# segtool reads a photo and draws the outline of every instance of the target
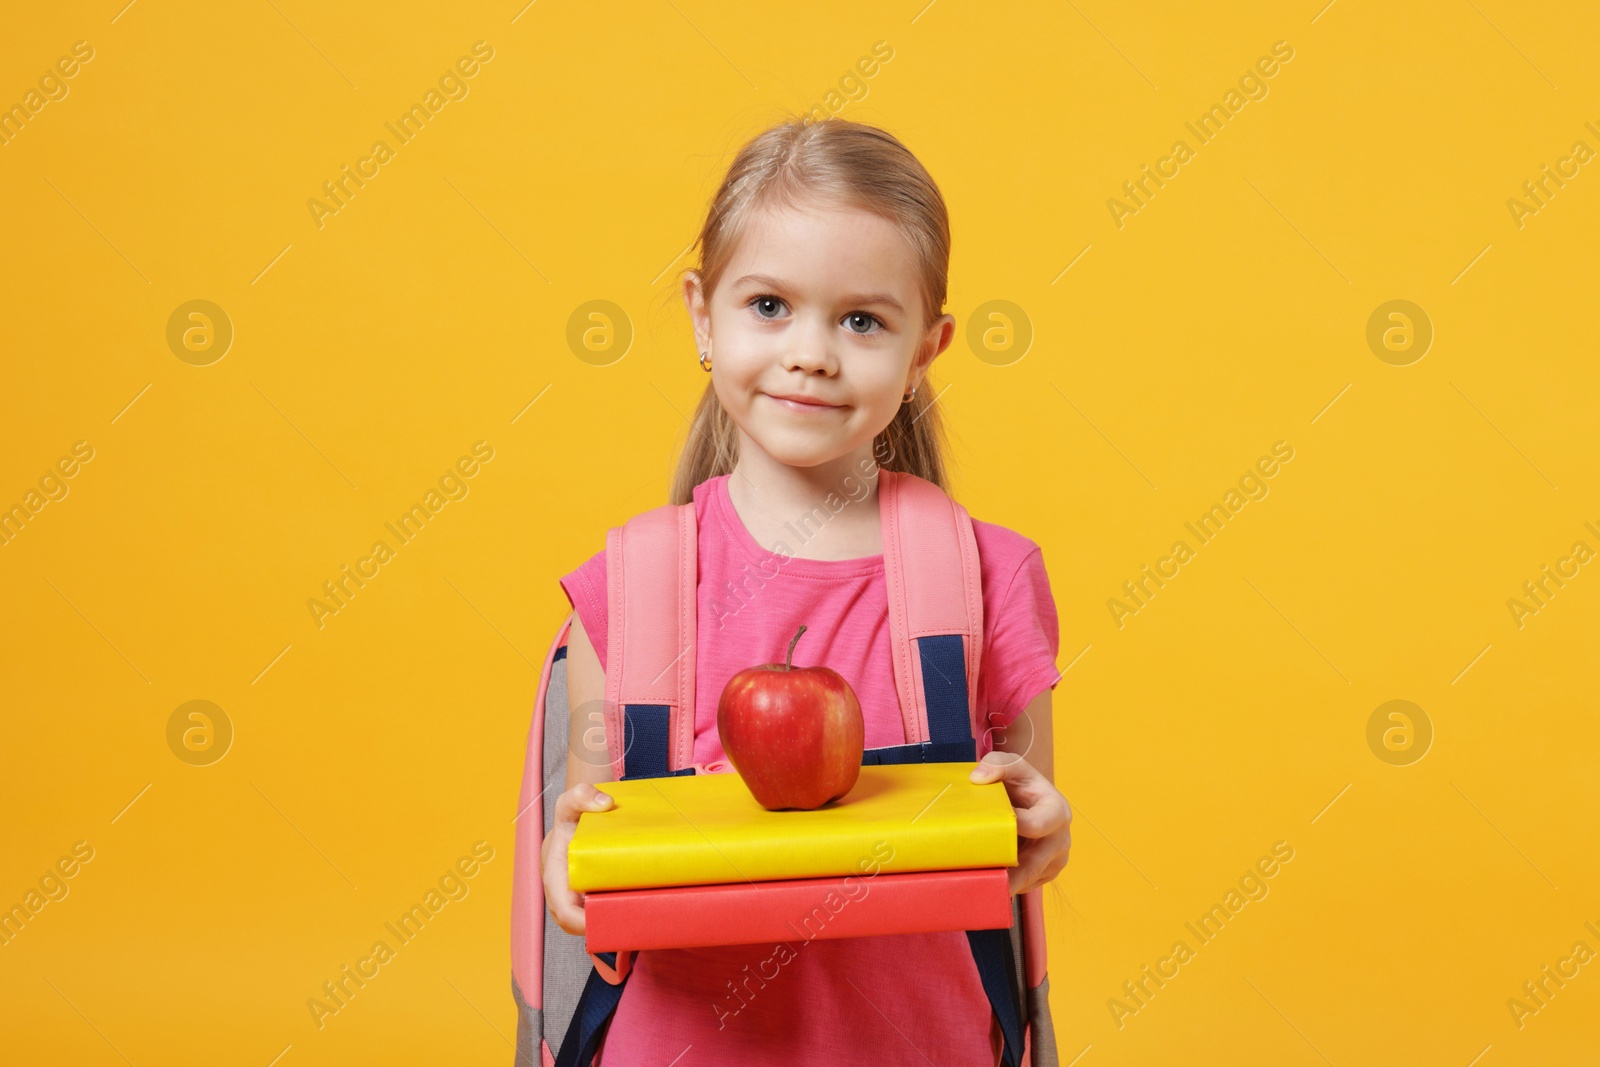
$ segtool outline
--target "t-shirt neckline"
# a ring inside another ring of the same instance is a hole
[[[774,562],[786,573],[798,576],[820,578],[835,578],[864,577],[883,571],[884,557],[882,553],[869,556],[835,560],[813,559],[782,555],[761,546],[743,523],[732,503],[727,486],[731,474],[723,474],[712,479],[708,489],[711,514],[752,564],[759,569],[772,567]],[[785,539],[785,545],[791,552],[798,549],[798,535]]]

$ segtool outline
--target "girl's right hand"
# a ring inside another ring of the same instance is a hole
[[[581,782],[560,795],[556,800],[551,831],[545,836],[541,846],[541,871],[547,910],[561,930],[572,935],[584,935],[585,929],[584,894],[570,888],[568,878],[568,848],[577,826],[580,813],[609,810],[614,800],[591,784]]]

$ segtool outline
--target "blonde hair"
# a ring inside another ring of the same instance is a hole
[[[951,240],[947,211],[938,187],[925,168],[899,140],[885,130],[833,116],[816,121],[800,116],[773,126],[748,141],[736,155],[710,205],[697,241],[703,292],[708,303],[753,213],[771,206],[797,207],[819,203],[846,206],[875,213],[895,226],[914,251],[921,278],[925,331],[944,311]],[[881,468],[915,474],[946,489],[944,429],[931,387],[926,379],[873,441],[874,458]],[[707,479],[731,472],[738,458],[738,430],[708,381],[696,408],[671,489],[672,504],[691,503],[694,488]]]

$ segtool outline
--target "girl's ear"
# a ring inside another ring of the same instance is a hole
[[[683,293],[686,305],[692,321],[697,349],[703,352],[707,349],[710,338],[710,313],[703,288],[701,276],[697,271],[690,270],[685,273],[683,284]]]
[[[919,348],[915,363],[919,376],[926,373],[928,367],[939,354],[946,350],[953,340],[955,329],[955,321],[953,316],[947,313],[930,325]]]

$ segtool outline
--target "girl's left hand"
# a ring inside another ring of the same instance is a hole
[[[969,774],[973,783],[1003,782],[1015,812],[1019,841],[1017,866],[1010,868],[1008,874],[1010,892],[1014,895],[1025,893],[1054,880],[1066,864],[1071,845],[1070,827],[1072,816],[1069,803],[1051,781],[1018,754],[992,750]]]

